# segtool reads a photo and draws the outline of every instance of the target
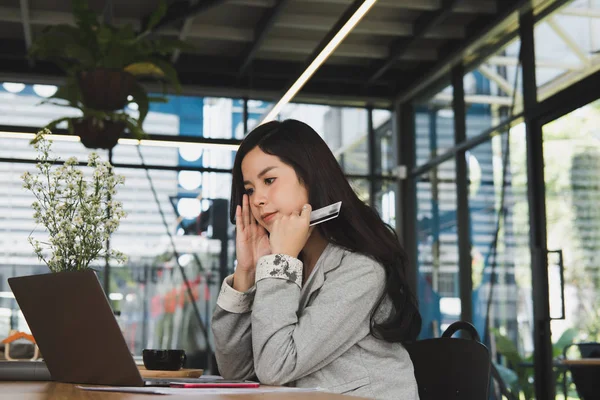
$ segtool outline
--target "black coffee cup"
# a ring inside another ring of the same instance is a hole
[[[144,365],[147,370],[162,370],[175,371],[182,368],[186,360],[186,355],[184,350],[168,350],[144,349],[142,354],[143,356],[143,361]]]

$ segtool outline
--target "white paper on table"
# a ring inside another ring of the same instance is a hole
[[[308,392],[323,391],[319,388],[305,388],[283,387],[270,387],[248,388],[181,388],[159,387],[98,387],[76,386],[80,389],[90,391],[115,392],[137,393],[171,395],[194,395],[196,396],[204,394],[208,395],[223,394],[252,394],[263,393],[286,392]]]

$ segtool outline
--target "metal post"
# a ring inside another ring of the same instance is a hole
[[[213,238],[219,240],[221,243],[221,250],[219,254],[219,281],[223,282],[226,277],[231,273],[228,258],[228,244],[229,240],[228,229],[228,200],[224,199],[214,199],[212,203],[212,212]]]
[[[248,120],[249,116],[248,109],[248,98],[244,98],[243,101],[243,125],[244,137],[248,132]]]
[[[439,292],[440,258],[441,245],[440,240],[440,224],[439,201],[438,172],[438,166],[429,171],[431,191],[431,227],[432,243],[431,247],[432,259],[432,287],[435,292]],[[429,132],[429,136],[430,158],[435,158],[437,155],[437,109],[428,108]]]
[[[409,261],[406,273],[407,277],[407,283],[411,285],[414,293],[418,295],[418,284],[417,229],[416,225],[417,219],[416,178],[410,176],[410,171],[415,167],[416,161],[414,110],[411,103],[396,103],[394,107],[393,130],[393,136],[396,143],[397,164],[405,169],[406,177],[400,178],[397,185],[396,210],[396,230],[407,254]]]
[[[375,133],[373,119],[373,110],[372,106],[367,107],[368,121],[368,161],[369,189],[369,203],[374,209],[376,205],[375,199],[376,195],[376,186],[374,178],[376,172],[377,166],[376,146]]]
[[[469,184],[466,151],[462,150],[458,152],[455,158],[456,188],[457,223],[459,270],[459,290],[461,302],[461,320],[473,323],[472,286],[472,270],[470,224],[468,189]],[[466,140],[466,110],[463,81],[464,69],[461,63],[452,69],[454,127],[455,144],[458,145]]]
[[[534,341],[535,394],[537,400],[547,400],[555,398],[555,392],[552,359],[553,355],[552,350],[550,324],[549,296],[547,260],[547,243],[545,197],[545,189],[542,128],[538,118],[532,116],[538,103],[535,67],[534,18],[532,11],[528,11],[520,16],[521,58],[523,74],[523,91],[526,131],[529,217],[530,223],[530,241],[532,273],[533,311],[534,325],[533,329]]]
[[[149,295],[150,291],[148,286],[150,281],[150,269],[154,267],[148,265],[143,265],[143,280],[144,284],[143,293],[142,316],[143,314],[142,327],[142,344],[143,348],[148,347],[148,329],[149,311],[148,307],[149,301]]]

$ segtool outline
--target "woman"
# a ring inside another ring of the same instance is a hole
[[[320,136],[306,124],[295,120],[267,122],[254,130],[241,143],[234,162],[231,201],[231,218],[236,224],[237,265],[234,274],[223,281],[212,323],[217,361],[221,374],[228,379],[250,379],[255,377],[264,384],[323,388],[329,391],[383,399],[418,399],[418,391],[410,358],[402,343],[416,339],[420,329],[421,319],[415,297],[406,281],[406,263],[404,253],[394,233],[380,218],[377,213],[358,198],[348,183],[336,159]],[[337,218],[309,228],[310,211],[342,200],[341,212]]]

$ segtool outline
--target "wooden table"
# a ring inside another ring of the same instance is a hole
[[[568,389],[567,387],[566,376],[567,370],[571,369],[572,374],[574,369],[579,369],[583,367],[600,367],[600,358],[582,358],[580,359],[564,359],[559,362],[564,367],[563,378],[563,393],[566,399],[567,395]]]
[[[351,397],[329,393],[318,392],[278,393],[239,394],[231,395],[203,395],[202,397],[186,395],[167,395],[137,394],[110,392],[92,392],[79,389],[73,384],[49,382],[0,382],[0,400],[16,399],[23,400],[66,400],[75,399],[94,400],[98,399],[115,400],[159,400],[165,398],[183,400],[201,399],[206,400],[244,400],[278,399],[285,400],[335,400],[350,399]]]

